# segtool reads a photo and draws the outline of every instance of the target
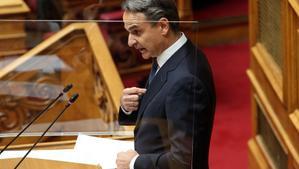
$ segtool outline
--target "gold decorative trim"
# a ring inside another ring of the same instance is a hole
[[[264,46],[261,43],[257,43],[256,46],[252,47],[251,50],[253,54],[253,57],[256,59],[263,71],[266,75],[267,79],[270,83],[281,102],[283,102],[283,98],[282,81],[283,81],[281,69],[279,67],[271,58],[271,56],[267,51]]]
[[[296,151],[294,146],[293,146],[291,141],[289,137],[285,131],[278,118],[275,114],[273,109],[267,98],[263,92],[261,87],[258,82],[254,74],[251,70],[247,70],[247,74],[253,87],[256,92],[257,95],[262,102],[264,104],[260,105],[265,109],[267,113],[266,115],[271,119],[271,123],[274,123],[276,130],[274,130],[274,133],[277,134],[277,130],[281,137],[277,137],[278,140],[282,139],[285,142],[282,145],[283,149],[286,145],[287,149],[293,157],[295,161],[299,161],[299,155]],[[273,125],[270,126],[273,127]]]
[[[290,4],[297,15],[298,17],[299,15],[299,1],[297,0],[288,0],[289,4]]]
[[[299,132],[299,110],[297,109],[294,113],[290,114],[289,117],[291,120],[293,124],[297,130],[298,134]]]

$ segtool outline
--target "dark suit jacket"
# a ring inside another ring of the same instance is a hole
[[[119,123],[123,125],[134,124],[136,125],[134,132],[135,140],[135,149],[140,155],[135,162],[134,169],[153,169],[157,168],[162,169],[208,169],[208,156],[215,106],[215,94],[212,73],[209,65],[203,53],[197,50],[189,40],[160,68],[160,69],[151,83],[147,88],[146,94],[142,97],[138,111],[134,112],[130,115],[126,115],[120,108],[119,117]]]

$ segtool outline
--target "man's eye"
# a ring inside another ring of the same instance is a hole
[[[137,30],[135,30],[131,32],[133,35],[139,35],[139,31]]]

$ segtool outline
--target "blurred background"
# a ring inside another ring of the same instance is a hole
[[[75,90],[83,93],[83,99],[66,115],[51,129],[52,135],[44,138],[44,142],[64,140],[57,136],[63,132],[72,139],[81,131],[94,135],[113,135],[114,131],[127,131],[117,124],[118,98],[123,87],[141,86],[145,84],[151,65],[150,61],[143,60],[139,53],[127,46],[127,33],[123,27],[122,19],[121,0],[0,0],[0,133],[1,131],[0,144],[4,145],[56,96],[67,83],[76,84]],[[299,1],[293,0],[176,0],[181,20],[195,22],[181,22],[181,29],[206,55],[212,67],[216,86],[217,102],[210,152],[210,169],[286,169],[299,169],[299,114],[298,110],[299,98],[298,66],[299,62]],[[58,107],[51,110],[49,116],[42,118],[31,127],[27,135],[35,136],[47,126],[69,95],[59,101]],[[32,143],[32,137],[23,137],[17,144]]]

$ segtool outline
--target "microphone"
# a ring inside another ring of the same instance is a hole
[[[40,141],[48,131],[60,117],[70,105],[71,105],[76,101],[79,96],[77,93],[73,95],[72,96],[69,100],[67,104],[66,104],[64,108],[54,120],[42,134],[38,139],[27,152],[22,158],[19,162],[15,167],[14,169],[17,169],[19,166],[27,156],[32,150]]]
[[[34,122],[45,112],[61,97],[70,90],[73,86],[72,84],[68,84],[58,96],[50,103],[49,103],[47,107],[35,116],[33,120],[25,126],[26,127],[22,129],[18,134],[18,135],[13,138],[0,152],[0,155],[16,140],[27,128],[32,125],[33,121]]]

